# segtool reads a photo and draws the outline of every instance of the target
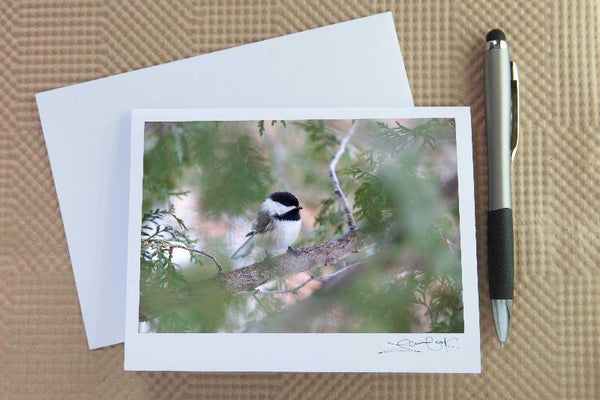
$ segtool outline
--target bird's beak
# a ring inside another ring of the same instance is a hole
[[[297,209],[300,210],[304,208],[302,206],[298,206]]]

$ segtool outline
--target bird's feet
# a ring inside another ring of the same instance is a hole
[[[300,251],[290,246],[289,246],[287,250],[289,254],[290,253],[294,255],[298,255],[300,252]]]

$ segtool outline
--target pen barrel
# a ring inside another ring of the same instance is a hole
[[[513,299],[514,271],[513,217],[511,208],[503,208],[488,212],[488,262],[489,284],[490,295],[491,299]]]
[[[485,64],[484,68],[485,80],[486,126],[488,151],[489,199],[489,210],[493,210],[505,208],[511,208],[510,179],[511,163],[511,80],[510,57],[508,48],[492,48],[485,51]]]
[[[512,127],[511,114],[512,108],[510,54],[505,42],[501,41],[486,50],[484,62],[484,72],[486,112],[486,127],[488,147],[488,185],[489,195],[488,228],[488,265],[490,295],[491,299],[512,299],[514,274],[513,221],[511,206],[510,180],[511,174],[511,135]]]

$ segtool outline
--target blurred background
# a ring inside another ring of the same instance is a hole
[[[446,119],[380,120],[244,121],[146,123],[145,134],[140,299],[140,332],[463,332],[455,130],[454,121]],[[329,162],[354,123],[357,128],[335,170],[367,244],[358,253],[349,255],[334,265],[315,265],[312,269],[271,281],[252,292],[230,293],[218,288],[201,286],[215,276],[217,269],[214,261],[194,250],[202,250],[216,259],[225,273],[265,260],[265,253],[257,248],[249,257],[231,261],[230,256],[244,241],[262,201],[273,191],[290,191],[297,196],[302,206],[302,230],[294,247],[301,247],[333,239],[349,230],[341,204],[335,194],[328,172]]]

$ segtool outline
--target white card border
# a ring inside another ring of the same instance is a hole
[[[332,108],[158,109],[132,110],[132,121],[129,214],[127,288],[125,351],[125,370],[163,371],[350,372],[420,372],[443,373],[481,373],[476,246],[474,183],[470,111],[468,107],[413,107],[409,108]],[[454,118],[456,122],[457,167],[458,171],[461,255],[464,313],[464,334],[392,334],[386,333],[364,334],[345,333],[335,334],[281,333],[151,334],[138,332],[139,286],[139,248],[141,220],[144,122],[179,121],[292,120],[315,119],[394,119],[398,118]],[[429,352],[404,352],[377,354],[390,347],[386,343],[405,339],[420,341],[427,339],[457,338],[451,343],[460,348]]]

